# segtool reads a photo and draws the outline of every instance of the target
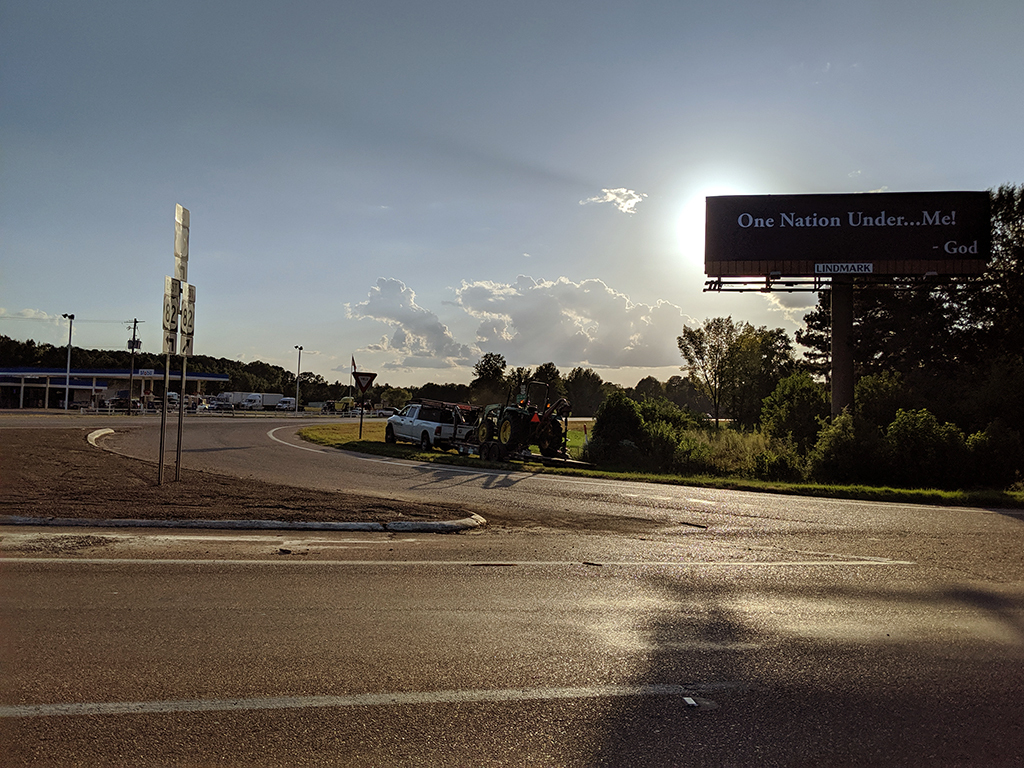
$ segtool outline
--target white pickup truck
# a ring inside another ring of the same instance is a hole
[[[405,406],[401,412],[389,418],[385,430],[385,440],[389,443],[395,443],[400,441],[418,443],[423,450],[431,450],[434,446],[446,448],[457,442],[463,441],[475,434],[480,408],[475,406],[427,400],[413,402]]]

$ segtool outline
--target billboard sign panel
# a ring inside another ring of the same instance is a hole
[[[765,277],[775,275],[787,277],[825,277],[844,274],[921,276],[927,274],[966,275],[983,273],[988,261],[991,240],[990,203],[988,192],[926,192],[817,195],[787,195],[707,197],[705,267],[707,276]]]

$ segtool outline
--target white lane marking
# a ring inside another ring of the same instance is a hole
[[[731,568],[785,567],[822,567],[837,566],[852,567],[905,566],[916,565],[916,562],[878,559],[852,560],[758,561],[516,561],[509,560],[493,561],[470,560],[466,561],[416,560],[387,561],[379,560],[326,560],[186,559],[76,558],[54,558],[16,557],[9,554],[3,560],[5,566],[23,563],[31,564],[144,565],[171,565],[258,566],[262,565],[281,566],[341,566],[414,567],[420,566],[449,567],[519,566],[524,567],[592,567],[597,566],[620,567]]]
[[[646,685],[571,687],[554,688],[372,693],[343,696],[317,696],[135,702],[81,703],[0,706],[0,718],[96,715],[149,714],[245,710],[270,710],[316,708],[327,708],[491,702],[518,702],[544,700],[565,700],[604,697],[665,696],[694,698],[703,708],[716,708],[713,702],[695,697],[698,692],[742,687],[741,683],[713,683],[688,686],[674,685]]]
[[[285,441],[277,437],[274,433],[282,429],[290,428],[294,428],[295,425],[278,427],[267,432],[267,436],[271,439],[283,445],[298,449],[320,453],[327,453],[323,448],[314,448],[302,445],[299,445]]]

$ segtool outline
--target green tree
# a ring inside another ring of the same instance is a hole
[[[694,386],[693,382],[678,375],[673,375],[665,383],[665,395],[672,402],[681,407],[685,407],[696,413],[705,414],[710,412],[711,406],[706,396]]]
[[[732,345],[727,368],[729,372],[726,393],[727,411],[738,424],[745,427],[752,427],[760,422],[762,403],[775,389],[779,382],[793,370],[795,366],[792,349],[792,343],[783,328],[769,329],[764,326],[757,328],[745,322]]]
[[[694,386],[709,399],[712,407],[712,416],[718,425],[724,400],[730,381],[729,365],[735,341],[741,329],[730,317],[722,318],[707,318],[700,328],[684,326],[682,334],[677,339],[677,345],[686,363],[683,369]]]
[[[502,400],[504,391],[504,373],[507,366],[505,358],[497,353],[489,352],[484,354],[474,367],[475,378],[470,385],[472,401],[482,404],[485,404]]]
[[[821,425],[828,415],[830,410],[829,395],[824,385],[816,381],[806,372],[794,373],[779,381],[775,389],[763,402],[761,420],[764,433],[773,438],[791,438],[800,453],[805,454],[816,442]]]
[[[505,358],[501,354],[490,352],[486,352],[474,366],[475,381],[481,381],[489,383],[498,382],[502,381],[507,364]]]
[[[553,362],[549,362],[541,365],[537,368],[533,375],[534,381],[541,381],[547,384],[549,388],[549,393],[548,398],[550,402],[564,396],[564,386],[560,372]]]
[[[600,376],[592,368],[575,367],[564,380],[566,396],[572,407],[572,413],[576,416],[593,416],[604,400],[603,382]]]
[[[403,408],[412,398],[411,392],[407,389],[401,388],[385,387],[380,395],[380,401],[383,406],[399,409]]]
[[[640,380],[633,389],[632,396],[638,400],[645,398],[655,399],[665,396],[665,387],[659,380],[652,376],[647,376]]]

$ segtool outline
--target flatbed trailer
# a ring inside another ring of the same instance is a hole
[[[505,461],[518,461],[526,463],[540,463],[550,467],[592,468],[596,466],[591,463],[573,459],[561,455],[551,456],[546,456],[526,450],[508,453],[499,441],[491,440],[482,443],[469,441],[456,443],[452,445],[462,456],[476,456],[486,461],[500,462]]]

